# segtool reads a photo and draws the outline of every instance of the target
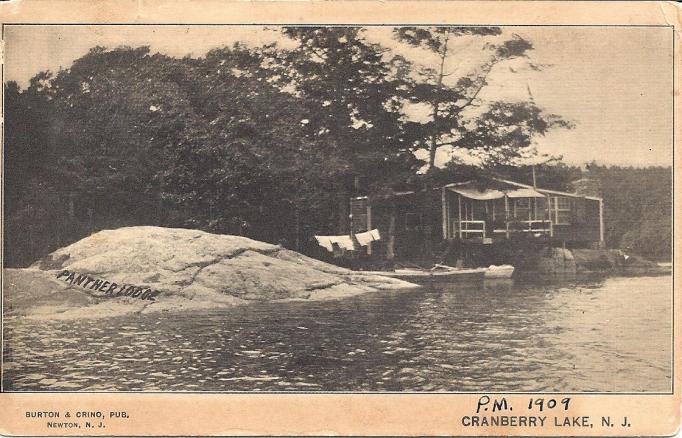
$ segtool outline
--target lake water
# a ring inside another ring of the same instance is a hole
[[[255,304],[217,311],[183,314],[164,313],[85,321],[49,322],[5,320],[4,386],[6,390],[247,391],[627,391],[668,392],[671,384],[671,276],[643,276],[534,281],[515,280],[439,285],[423,289],[369,294],[335,301]]]

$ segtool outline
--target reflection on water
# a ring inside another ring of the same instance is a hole
[[[670,391],[671,373],[671,277],[664,276],[550,281],[499,280],[464,284],[439,285],[417,291],[383,292],[335,301],[256,304],[218,311],[194,313],[138,315],[92,321],[49,322],[5,320],[5,390],[61,390],[320,391]]]

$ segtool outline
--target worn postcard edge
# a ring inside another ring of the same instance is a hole
[[[580,428],[465,428],[458,419],[472,413],[481,394],[375,394],[352,393],[316,394],[248,394],[108,393],[104,394],[0,393],[0,435],[86,435],[79,431],[55,432],[27,419],[24,413],[28,410],[101,410],[107,412],[127,412],[128,418],[112,421],[109,428],[90,435],[360,435],[383,436],[414,435],[672,435],[680,428],[680,373],[679,366],[681,344],[679,312],[674,313],[674,368],[673,395],[574,394],[570,415],[610,415],[617,419],[627,415],[633,426],[628,430],[599,431]],[[179,2],[146,0],[130,1],[14,1],[0,3],[0,23],[10,24],[206,24],[438,24],[648,26],[668,26],[674,41],[674,69],[680,72],[680,8],[672,2],[364,2],[228,2],[213,0]],[[677,192],[681,167],[678,146],[681,138],[679,88],[680,74],[674,78],[674,181],[673,194]],[[527,404],[528,394],[486,394],[492,397],[506,397],[510,404]],[[678,256],[681,218],[674,214],[674,255]],[[674,212],[682,211],[682,199],[674,197]],[[680,293],[674,293],[674,307],[680,309]],[[673,267],[676,278],[682,269],[677,262]],[[560,393],[543,396],[561,397]]]

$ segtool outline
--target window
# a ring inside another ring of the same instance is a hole
[[[554,224],[559,225],[570,225],[571,217],[571,202],[570,198],[566,197],[552,197],[551,208],[551,218]]]

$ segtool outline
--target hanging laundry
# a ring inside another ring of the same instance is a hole
[[[332,252],[333,250],[332,242],[330,238],[332,236],[316,236],[318,235],[314,236],[320,246],[326,249],[327,251]]]
[[[361,246],[366,246],[370,243],[374,241],[380,240],[380,235],[378,229],[373,229],[373,230],[361,233],[354,234],[355,236]]]
[[[351,237],[346,235],[332,236],[317,236],[316,234],[315,238],[320,246],[321,246],[330,252],[333,252],[333,244],[337,244],[339,248],[350,251],[355,250],[354,246],[353,241]]]
[[[372,243],[373,239],[370,232],[364,232],[362,233],[357,233],[356,232],[355,237],[360,245],[361,246],[367,246],[371,241]]]
[[[349,236],[334,236],[336,240],[333,240],[333,242],[338,243],[339,246],[343,249],[351,251],[355,249],[353,241],[351,237]]]

